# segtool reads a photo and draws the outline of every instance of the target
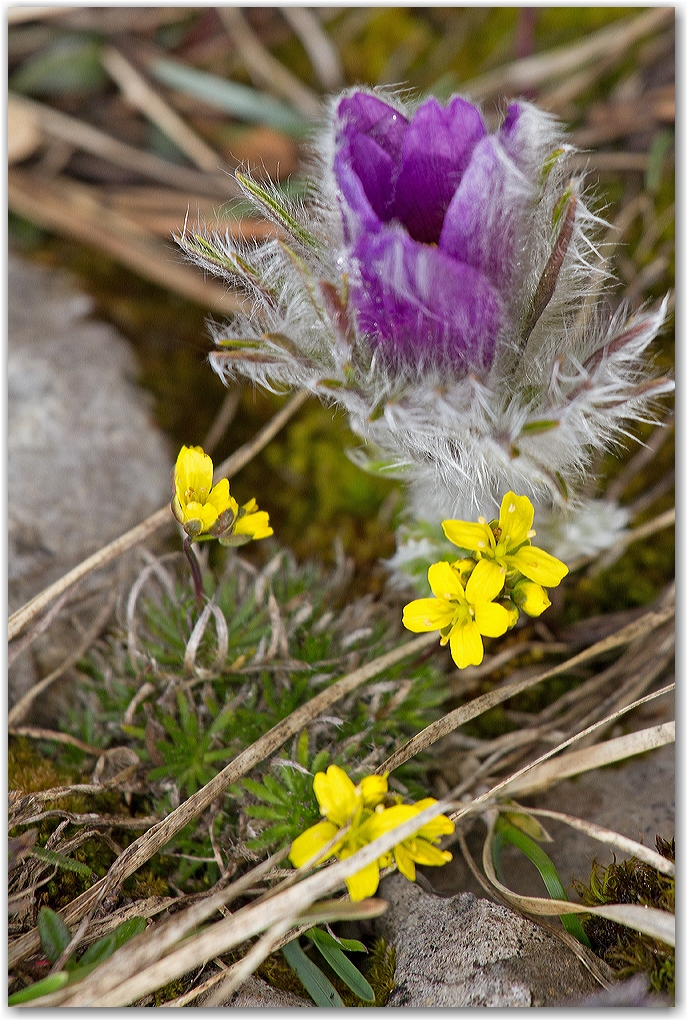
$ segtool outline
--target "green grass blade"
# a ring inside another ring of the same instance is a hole
[[[503,881],[500,865],[500,855],[505,844],[510,843],[522,851],[538,870],[549,894],[553,899],[568,900],[568,896],[552,861],[536,842],[514,825],[499,820],[494,834],[492,854],[495,868],[500,881]],[[590,947],[590,943],[576,914],[560,915],[561,921],[566,930],[585,946]]]
[[[54,992],[65,986],[69,980],[69,976],[66,971],[62,971],[51,975],[12,995],[8,999],[8,1006],[18,1005]]]
[[[306,956],[297,941],[293,941],[282,948],[281,952],[289,965],[296,973],[299,979],[318,1007],[323,1008],[329,1007],[342,1008],[343,1002],[331,983],[318,967]]]
[[[367,981],[338,945],[335,939],[319,929],[313,928],[306,933],[332,969],[346,984],[354,994],[364,1001],[369,1002],[375,1002],[374,991]]]

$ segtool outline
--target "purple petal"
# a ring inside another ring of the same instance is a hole
[[[365,134],[354,133],[350,139],[341,148],[336,160],[337,178],[341,172],[342,188],[345,175],[342,165],[345,160],[349,161],[350,167],[360,182],[370,205],[380,220],[385,221],[391,218],[394,191],[393,184],[398,169],[392,159],[375,141]]]
[[[351,282],[359,329],[367,334],[372,345],[381,348],[390,362],[416,368],[440,365],[464,372],[489,368],[493,358],[496,335],[500,324],[500,303],[496,291],[485,277],[470,266],[464,265],[445,255],[440,249],[413,241],[401,226],[393,224],[382,228],[375,234],[360,238],[353,251],[358,265],[358,279]]]
[[[350,138],[353,133],[366,135],[378,144],[383,151],[395,161],[399,160],[404,135],[408,126],[408,120],[395,109],[374,96],[367,93],[358,92],[341,100],[337,108],[338,128]]]
[[[472,104],[456,96],[446,109],[432,97],[419,108],[405,133],[402,149],[402,166],[396,186],[394,214],[405,226],[415,240],[433,244],[439,241],[444,216],[475,146],[487,133],[480,113]]]
[[[473,267],[486,276],[501,291],[508,286],[513,266],[516,226],[530,197],[530,187],[498,141],[496,136],[488,136],[478,143],[474,150],[470,163],[448,208],[441,233],[440,247],[443,252]]]

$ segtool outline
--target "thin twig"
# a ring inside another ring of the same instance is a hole
[[[79,661],[92,645],[109,618],[116,600],[116,592],[112,592],[105,606],[98,615],[94,623],[76,649],[61,665],[46,677],[27,691],[19,701],[13,706],[8,715],[8,725],[12,726],[21,721],[38,695],[43,693],[48,687]]]
[[[112,46],[106,46],[101,53],[101,62],[123,93],[128,101],[138,109],[155,124],[203,171],[215,174],[222,166],[222,159],[167,103],[138,70],[119,50]]]
[[[236,42],[247,69],[255,84],[285,99],[307,117],[314,119],[321,115],[322,107],[318,97],[270,53],[266,49],[238,7],[218,7],[217,11],[224,26]]]

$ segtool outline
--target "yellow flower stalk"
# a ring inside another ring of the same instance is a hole
[[[435,801],[428,798],[415,805],[385,804],[389,799],[386,776],[370,775],[355,786],[344,770],[333,764],[325,773],[316,773],[313,786],[324,820],[312,826],[294,840],[289,855],[291,862],[298,868],[318,859],[325,860],[334,856],[342,861]],[[445,816],[441,814],[400,845],[345,880],[352,900],[360,900],[373,895],[378,888],[380,868],[390,865],[395,860],[400,871],[411,880],[415,880],[415,863],[441,865],[451,859],[451,853],[439,850],[434,844],[445,834],[453,832],[455,825]]]
[[[482,636],[496,637],[506,633],[510,620],[507,609],[493,601],[503,589],[506,571],[503,567],[492,570],[490,563],[476,563],[464,589],[458,572],[446,561],[431,565],[427,574],[434,597],[415,600],[404,608],[403,625],[412,632],[440,631],[442,646],[449,642],[452,656],[458,668],[480,664],[483,659]]]

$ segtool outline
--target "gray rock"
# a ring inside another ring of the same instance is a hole
[[[251,975],[244,983],[230,998],[225,1004],[226,1007],[237,1008],[256,1008],[260,1007],[279,1008],[309,1007],[313,1006],[313,1002],[301,998],[290,992],[276,989],[261,979]],[[212,990],[207,996],[208,1000],[212,995]],[[202,1006],[203,1002],[199,1000],[198,1005]]]
[[[503,907],[465,892],[447,899],[427,893],[397,873],[382,882],[380,894],[389,904],[389,910],[376,921],[377,931],[395,946],[396,954],[395,987],[388,1002],[388,1007],[511,1007],[546,1006],[579,999],[596,991],[598,986],[576,958],[562,943],[530,921]]]
[[[41,268],[9,256],[8,395],[8,549],[9,607],[11,612],[94,551],[137,524],[169,498],[172,457],[168,443],[152,420],[149,398],[136,384],[137,365],[129,343],[111,326],[88,318],[93,304],[65,274]]]

